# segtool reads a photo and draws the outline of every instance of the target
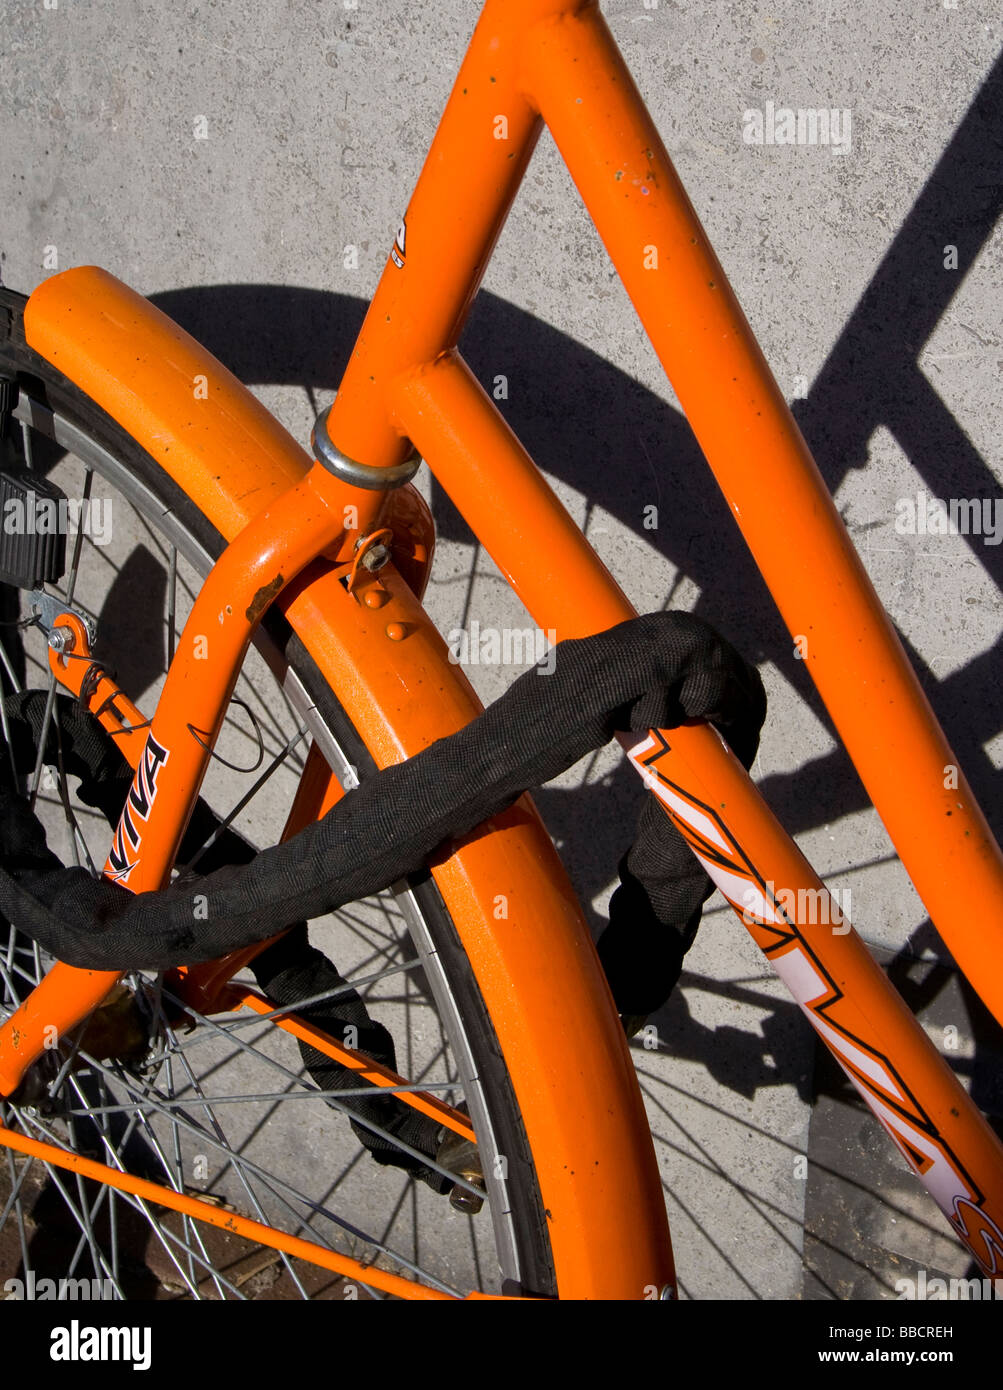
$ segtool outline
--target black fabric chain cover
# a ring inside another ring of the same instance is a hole
[[[210,960],[292,928],[251,965],[262,991],[280,1007],[329,990],[339,996],[298,1011],[330,1035],[342,1039],[347,1025],[358,1028],[358,1049],[396,1070],[394,1041],[324,955],[309,945],[305,922],[421,870],[431,853],[509,806],[525,790],[546,783],[617,732],[674,727],[688,719],[710,719],[747,767],[752,764],[766,711],[760,676],[710,626],[689,614],[667,613],[631,620],[595,637],[558,643],[552,673],[531,669],[471,725],[397,766],[378,772],[291,841],[256,854],[239,835],[224,831],[199,863],[199,877],[183,876],[162,892],[138,894],[76,868],[64,868],[48,848],[41,824],[13,787],[11,755],[22,780],[34,765],[44,708],[42,691],[7,697],[11,747],[0,758],[0,913],[57,958],[79,967],[107,970],[162,969]],[[617,1007],[624,1014],[651,1014],[671,993],[712,885],[667,816],[646,795],[634,844],[619,866],[620,881],[598,949]],[[59,698],[44,757],[79,779],[78,795],[115,825],[133,777],[112,738],[73,701]],[[393,1097],[373,1096],[340,1106],[431,1157],[437,1149],[437,1125]],[[352,1118],[354,1131],[377,1161],[403,1167],[442,1192],[450,1182]],[[322,1090],[357,1086],[358,1076],[301,1042],[303,1061]],[[199,800],[178,856],[182,865],[219,826],[214,814]]]
[[[533,667],[474,722],[399,765],[382,770],[340,800],[324,818],[284,843],[156,892],[135,893],[79,868],[63,868],[46,846],[44,832],[24,799],[14,795],[7,756],[0,757],[0,913],[54,955],[72,965],[100,970],[159,969],[211,960],[370,894],[421,869],[429,855],[511,805],[524,790],[544,784],[621,731],[674,727],[691,718],[714,722],[746,766],[752,765],[766,708],[760,677],[711,626],[687,613],[664,613],[630,620],[592,638],[567,640],[556,646],[552,674]],[[625,962],[639,946],[642,956],[659,955],[652,934],[678,937],[667,949],[674,961],[710,888],[708,879],[665,814],[647,796],[634,846],[625,858],[601,950],[621,1012],[634,1012],[664,985],[641,986],[628,999]],[[91,720],[65,758],[67,771],[82,777],[80,796],[115,819],[132,776],[111,739]],[[37,732],[41,708],[30,700],[19,711],[24,739]]]

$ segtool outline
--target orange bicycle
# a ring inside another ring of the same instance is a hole
[[[543,825],[526,798],[456,839],[428,844],[428,867],[313,931],[328,955],[304,943],[309,862],[281,852],[351,832],[357,805],[373,807],[366,833],[378,840],[382,802],[361,796],[478,716],[478,701],[420,604],[434,543],[430,514],[409,482],[424,459],[540,629],[560,640],[608,633],[635,613],[459,355],[455,343],[544,122],[551,131],[747,542],[906,868],[965,975],[1003,1022],[1003,857],[935,719],[594,0],[487,0],[340,387],[306,453],[216,360],[140,296],[94,267],[55,274],[27,299],[0,291],[0,423],[18,459],[22,512],[110,504],[163,560],[166,583],[116,567],[78,531],[67,562],[33,534],[5,575],[26,591],[15,623],[39,648],[21,669],[5,648],[5,782],[20,815],[1,890],[10,936],[1,957],[0,1142],[6,1151],[0,1227],[25,1272],[100,1280],[116,1296],[144,1296],[135,1243],[152,1242],[170,1285],[188,1296],[241,1297],[274,1277],[301,1295],[454,1297],[672,1298],[677,1288],[663,1197],[631,1056],[582,913]],[[652,795],[729,902],[987,1276],[1003,1273],[1003,1149],[717,732],[708,723],[623,732],[621,741]],[[162,961],[160,927],[188,911],[191,941],[206,941],[222,903],[252,918],[233,869],[272,879],[254,944],[206,955],[183,945]],[[112,901],[143,935],[122,931],[120,959],[50,960],[31,922],[72,923],[78,902],[95,903],[95,944]],[[65,852],[83,866],[63,881],[24,818],[49,792],[65,823]],[[31,1214],[41,1186],[65,1216],[58,1261]],[[252,778],[236,805],[225,806],[216,780],[231,766]],[[164,670],[141,669],[136,634],[147,628]],[[30,689],[30,661],[42,667],[48,687]]]

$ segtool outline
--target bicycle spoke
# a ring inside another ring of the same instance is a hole
[[[75,1179],[81,1215],[82,1229],[91,1257],[95,1277],[100,1277],[99,1272],[101,1254],[94,1233],[87,1201],[87,1197],[83,1177],[76,1173]],[[70,1119],[67,1124],[71,1147],[74,1152],[80,1151],[74,1120]]]
[[[29,809],[34,812],[36,804],[44,760],[45,746],[53,711],[56,694],[57,684],[54,674],[49,673],[46,701],[36,759],[29,787]]]
[[[0,642],[0,661],[2,661],[7,677],[11,684],[14,693],[21,693],[22,689],[21,685],[17,677],[4,643]]]
[[[168,1241],[182,1246],[193,1260],[199,1261],[199,1256],[179,1238],[162,1226],[153,1214],[147,1201],[133,1194],[120,1194],[143,1214],[156,1238],[184,1281],[188,1283],[184,1271]],[[125,1173],[126,1169],[116,1148],[106,1136],[102,1134],[102,1140],[108,1156],[109,1163]],[[142,1123],[142,1114],[134,1117],[118,1147],[124,1148],[135,1128]],[[102,1184],[98,1200],[104,1200],[104,1194],[115,1191],[106,1184]],[[194,1283],[189,1286],[194,1298],[200,1297]],[[70,1078],[74,1087],[80,1097],[79,1085],[75,1078]]]
[[[225,1132],[216,1117],[211,1105],[206,1099],[195,1075],[184,1056],[179,1056],[179,1061],[188,1076],[189,1084],[198,1096],[201,1103],[217,1137],[228,1151],[233,1151],[226,1139]],[[253,1206],[258,1219],[267,1224],[265,1214],[252,1189],[242,1173],[238,1171],[238,1175]],[[293,1269],[288,1256],[284,1252],[280,1252],[281,1259],[292,1280],[305,1299],[306,1294],[298,1277]],[[162,1014],[163,1025],[168,1038],[173,1040],[174,1036],[166,1017]],[[176,1121],[172,1122],[177,1131]]]
[[[0,1217],[0,1230],[2,1230],[13,1207],[16,1213],[19,1239],[22,1258],[22,1265],[25,1271],[29,1270],[30,1264],[23,1206],[20,1195],[21,1189],[35,1160],[29,1156],[23,1161],[20,1175],[17,1174],[13,1151],[7,1149],[7,1165],[12,1189],[11,1194]]]
[[[144,1117],[143,1121],[148,1140],[154,1147],[168,1176],[169,1183],[180,1193],[184,1190],[184,1180],[183,1160],[180,1139],[180,1128],[172,1118],[170,1127],[173,1149],[170,1165],[153,1128]],[[182,1213],[182,1228],[188,1246],[196,1242],[203,1257],[207,1260],[208,1256],[197,1225],[187,1213]],[[164,1069],[167,1077],[168,1095],[175,1096],[172,1059],[168,1058]],[[214,1269],[210,1275],[220,1298],[224,1299],[222,1285]],[[191,1283],[195,1283],[194,1259],[189,1252],[188,1271]]]
[[[293,1218],[296,1223],[296,1233],[302,1230],[306,1230],[308,1234],[317,1239],[319,1233],[308,1227],[308,1224],[301,1213],[297,1211],[283,1195],[277,1191],[275,1187],[266,1181],[264,1184],[268,1190],[282,1202],[283,1206]],[[232,1161],[234,1161],[235,1166],[242,1163],[246,1165],[246,1161],[239,1155],[235,1154],[229,1146],[225,1144],[225,1138],[223,1143],[218,1145],[227,1153]],[[203,1127],[194,1125],[190,1123],[185,1126],[196,1134],[200,1141],[203,1142],[209,1137]],[[146,1122],[140,1110],[132,1119],[127,1131],[126,1142],[129,1132],[130,1134],[138,1119],[143,1118],[145,1124]],[[309,1199],[302,1194],[295,1193],[295,1189],[289,1188],[302,1202],[309,1202]],[[371,1290],[367,1284],[362,1286],[374,1297],[380,1296],[376,1290]],[[176,1133],[180,1127],[175,1116],[172,1119],[172,1126]],[[321,1243],[325,1245],[329,1248],[333,1248],[328,1240],[322,1235],[320,1235]],[[158,1107],[162,1107],[164,1103],[162,1096],[157,1103]],[[135,1102],[134,1101],[131,1106],[122,1108],[136,1110]],[[325,1213],[329,1218],[334,1219],[331,1213]],[[300,1288],[298,1280],[294,1274],[292,1275]],[[147,1095],[149,1095],[151,1087],[147,1086]],[[102,1191],[111,1191],[114,1189],[103,1188]],[[104,1079],[102,1076],[102,1086],[104,1086]],[[394,1258],[402,1258],[395,1255]],[[212,1139],[208,1142],[212,1143]]]
[[[462,1083],[455,1081],[422,1082],[406,1085],[375,1088],[371,1086],[356,1088],[302,1092],[275,1092],[256,1094],[222,1095],[206,1096],[199,1092],[199,1100],[208,1105],[282,1102],[300,1100],[318,1101],[331,1098],[380,1097],[403,1093],[418,1093],[426,1091],[446,1091],[462,1089]],[[88,1106],[85,1110],[65,1112],[77,1116],[103,1114],[126,1113],[133,1108],[129,1103],[100,1106]],[[188,1110],[193,1103],[189,1097],[162,1102],[164,1110]]]
[[[48,1164],[42,1160],[42,1167],[46,1172],[48,1179],[60,1193],[67,1208],[77,1225],[83,1238],[89,1241],[90,1237],[87,1223],[72,1198],[62,1173],[55,1165]],[[36,1117],[17,1111],[16,1115],[22,1129],[27,1133],[24,1123],[25,1117],[41,1137],[51,1143],[57,1143],[55,1136],[51,1135]],[[96,1249],[97,1270],[103,1271],[104,1277],[111,1279],[111,1271],[102,1253]],[[75,1151],[64,1144],[56,1145],[70,1152]],[[96,1277],[103,1277],[96,1270]]]
[[[80,1211],[73,1210],[83,1233],[70,1265],[70,1275],[74,1271],[83,1249],[88,1247],[92,1253],[92,1259],[100,1256],[95,1247],[92,1224],[106,1198],[112,1207],[116,1198],[124,1196],[107,1185],[101,1184],[93,1205],[88,1211],[81,1178],[77,1177],[81,1207]],[[89,1108],[76,1078],[71,1075],[69,1079],[83,1108],[77,1112],[68,1112],[67,1117],[71,1135],[70,1146],[63,1143],[33,1116],[32,1125],[50,1141],[72,1152],[78,1151],[79,1147],[73,1136],[72,1115],[89,1115],[100,1111],[102,1107]],[[144,1213],[152,1229],[164,1247],[165,1252],[182,1276],[183,1271],[164,1238],[172,1233],[164,1232],[140,1198],[133,1204]],[[99,1260],[100,1266],[117,1286],[117,1249],[114,1227],[112,1233],[112,1247],[113,1261],[110,1274],[102,1256]],[[124,1172],[125,1167],[107,1135],[107,1124],[102,1139],[110,1161]],[[133,1115],[120,1141],[120,1148],[126,1147],[140,1117]],[[62,1194],[66,1196],[62,1178],[56,1185]],[[54,1172],[48,1164],[43,1164],[51,1178]],[[204,1266],[212,1273],[212,1267],[204,1257],[203,1247]],[[23,1116],[17,1112],[19,1122],[24,1129]],[[114,1224],[114,1217],[109,1214],[109,1221]],[[99,1270],[96,1266],[95,1275],[100,1278]],[[198,1296],[193,1284],[193,1296]]]
[[[370,1247],[446,1292],[459,1297],[459,1291],[435,1276],[421,1269],[398,1252],[384,1246],[379,1240],[314,1200],[277,1175],[269,1173],[244,1155],[238,1155],[217,1140],[205,1127],[187,1117],[177,1121],[180,1125],[194,1134],[200,1142],[228,1155],[234,1163],[239,1163],[268,1186],[277,1185],[315,1214],[322,1216],[343,1230],[353,1235]],[[160,1112],[164,1099],[153,1092],[152,1088],[144,1093],[125,1075],[118,1076],[103,1064],[88,1056],[88,1064],[99,1071],[111,1075],[128,1089],[136,1093],[139,1100]],[[469,1186],[455,1175],[438,1168],[423,1155],[416,1155],[452,1181]],[[304,1084],[281,1064],[272,1059],[262,1056],[262,1060],[268,1061],[299,1084]],[[392,1137],[383,1135],[406,1152],[408,1148]],[[379,1127],[369,1126],[379,1134]]]
[[[180,1137],[180,1128],[172,1118],[170,1129],[172,1144],[171,1163],[169,1171],[171,1184],[177,1192],[182,1190],[184,1173]],[[169,1056],[165,1061],[164,1071],[168,1096],[173,1098],[176,1094],[173,1073],[173,1059]],[[195,1225],[186,1212],[182,1217],[183,1231],[187,1242],[191,1243],[197,1233]],[[189,1255],[188,1270],[190,1281],[195,1283],[194,1263]],[[222,1299],[222,1289],[217,1281],[216,1288]],[[166,1171],[168,1168],[166,1159],[162,1158]],[[153,1133],[148,1126],[148,1133]]]
[[[118,1209],[118,1194],[116,1190],[108,1187],[108,1217],[110,1236],[111,1261],[114,1278],[119,1278]],[[101,1120],[101,1129],[106,1136],[109,1132],[110,1122],[106,1117]],[[104,1098],[109,1093],[102,1077],[99,1082],[100,1093]],[[128,1143],[128,1136],[133,1131],[129,1128],[124,1142]]]
[[[84,536],[84,527],[79,524],[74,540],[74,547],[69,576],[65,588],[65,602],[67,607],[72,607],[78,574]],[[90,500],[94,475],[92,470],[85,466],[84,473],[84,485],[81,492],[81,517]]]
[[[176,647],[177,632],[176,628],[177,598],[177,547],[171,546],[170,551],[168,591],[167,630],[167,663],[168,669],[173,662]]]
[[[56,1076],[47,1088],[50,1098],[54,1098],[57,1094],[71,1068],[76,1060],[83,1034],[79,1031],[72,1041],[67,1055]]]
[[[84,839],[70,801],[65,771],[61,724],[56,719],[58,788],[66,822],[70,832],[71,850],[75,864],[79,866],[78,846],[83,849],[89,871],[94,878],[98,878],[98,872]]]
[[[283,765],[293,748],[309,735],[306,730],[300,730],[277,755],[248,791],[237,803],[203,843],[192,858],[183,866],[179,866],[179,876],[190,873],[219,838],[229,827],[232,822],[246,807],[279,768]]]
[[[399,963],[385,970],[351,980],[346,980],[343,985],[299,1000],[294,1004],[274,1009],[266,1013],[254,1013],[249,1018],[239,1014],[224,1026],[227,1032],[235,1031],[236,1027],[263,1022],[297,1013],[308,1007],[340,998],[355,992],[361,993],[362,989],[386,978],[420,967],[421,963],[418,959]],[[225,1030],[215,1020],[203,1019],[212,1030]],[[182,1000],[171,997],[174,1002],[187,1009]]]
[[[440,1166],[428,1155],[419,1151],[396,1136],[391,1134],[381,1126],[356,1113],[332,1097],[326,1103],[343,1112],[351,1119],[404,1153],[416,1159],[431,1170],[448,1179],[451,1183],[464,1187],[478,1197],[483,1197],[483,1193],[464,1179]],[[305,1084],[296,1074],[273,1058],[268,1058],[265,1054],[257,1053],[259,1057],[300,1085]],[[254,1054],[255,1050],[227,1031],[237,1047]],[[187,1010],[187,1006],[166,991],[167,997]],[[213,1021],[207,1020],[211,1028]]]
[[[94,1222],[107,1199],[109,1207],[109,1222],[113,1221],[111,1215],[116,1194],[115,1189],[105,1184],[98,1184],[98,1191],[90,1211],[90,1223]],[[137,1124],[137,1118],[132,1116],[120,1141],[121,1148],[127,1146]],[[115,1245],[113,1231],[111,1243],[113,1277],[117,1280],[117,1249]],[[70,1266],[74,1268],[81,1252],[86,1246],[86,1239],[82,1236]],[[118,1158],[106,1134],[102,1136],[104,1145],[110,1157]],[[74,1081],[74,1087],[79,1094],[79,1088]],[[103,1091],[103,1078],[100,1083]]]
[[[17,1008],[21,1002],[21,997],[14,984],[11,966],[11,959],[14,946],[15,928],[9,927],[9,941],[6,962],[0,960],[0,976],[3,980],[6,989],[11,997],[13,1008]],[[3,1009],[3,1017],[7,1016],[9,1010]]]
[[[191,1050],[220,1032],[230,1033],[243,1028],[299,1014],[304,1008],[346,996],[366,985],[420,966],[421,962],[416,960],[402,963],[369,976],[347,981],[343,985],[263,1013],[253,1011],[221,1014],[211,1020],[188,1009],[179,998],[168,996],[188,1011],[195,1025],[193,1037],[178,1038],[174,1050],[178,1052]]]

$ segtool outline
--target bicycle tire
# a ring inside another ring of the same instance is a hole
[[[428,971],[441,970],[438,988],[446,991],[454,1016],[450,1041],[458,1067],[468,1054],[476,1080],[464,1077],[484,1159],[506,1156],[500,1171],[493,1162],[484,1162],[503,1289],[555,1296],[556,1283],[543,1206],[523,1124],[491,1022],[445,905],[429,875],[408,885],[406,895],[416,906],[415,942],[434,993],[436,985]],[[34,429],[58,442],[68,434],[85,441],[92,453],[83,463],[119,491],[133,487],[129,502],[159,516],[146,515],[198,571],[222,551],[224,540],[192,501],[137,442],[79,389],[25,344],[22,319],[25,297],[0,288],[0,376],[16,377],[20,395],[19,420],[34,419]],[[341,756],[364,777],[376,769],[348,712],[337,701],[301,643],[274,609],[264,620],[257,646],[268,650],[271,666],[292,675],[319,716],[311,733],[341,750]],[[9,1009],[8,987],[0,982]],[[483,1132],[477,1115],[486,1120]]]

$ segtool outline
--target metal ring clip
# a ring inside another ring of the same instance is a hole
[[[420,455],[416,452],[400,464],[388,467],[376,467],[360,463],[341,453],[332,443],[327,427],[328,408],[317,417],[311,436],[311,446],[317,460],[333,474],[351,485],[369,490],[384,491],[392,490],[408,482],[416,473],[422,461]]]

